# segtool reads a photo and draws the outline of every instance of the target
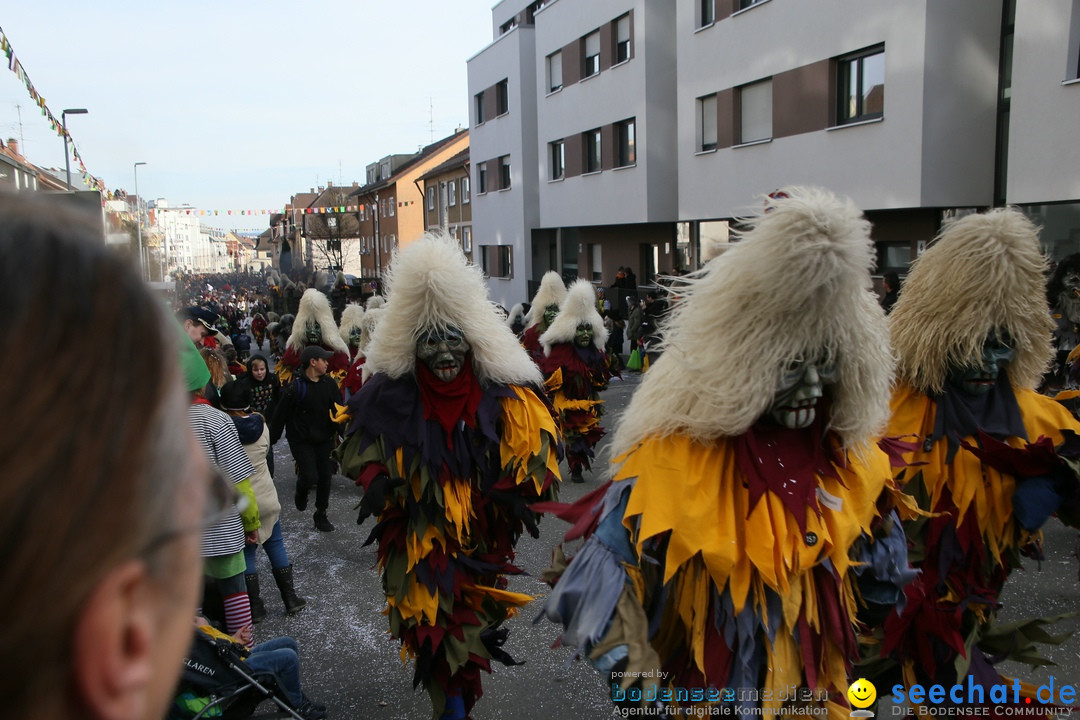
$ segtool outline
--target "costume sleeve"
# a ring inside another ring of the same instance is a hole
[[[236,489],[239,494],[248,499],[240,513],[245,532],[251,532],[260,529],[261,525],[257,501],[249,479],[244,479],[235,485]]]
[[[649,623],[644,608],[648,601],[643,596],[647,583],[634,581],[641,578],[641,569],[637,555],[622,520],[634,482],[611,483],[599,501],[592,495],[586,496],[584,506],[579,506],[585,515],[599,512],[599,522],[582,547],[568,564],[560,548],[555,554],[552,572],[559,577],[540,614],[563,627],[561,642],[577,648],[599,670],[608,671],[617,666],[636,672],[659,668],[659,659],[648,640]]]

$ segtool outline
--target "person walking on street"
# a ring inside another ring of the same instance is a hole
[[[287,613],[291,615],[300,611],[306,604],[306,600],[298,596],[294,588],[293,569],[285,546],[279,519],[281,507],[276,488],[266,463],[266,458],[269,445],[269,429],[262,415],[250,412],[252,394],[250,388],[240,381],[231,381],[222,388],[220,395],[222,409],[232,418],[245,451],[256,470],[250,479],[260,516],[257,544],[248,543],[245,547],[245,580],[250,601],[252,620],[256,624],[266,617],[266,610],[260,595],[260,587],[256,564],[257,545],[261,545],[266,552]]]
[[[327,375],[328,361],[335,353],[313,344],[305,347],[300,356],[299,373],[285,389],[272,421],[270,441],[272,446],[280,439],[283,429],[286,433],[290,449],[298,468],[294,501],[297,510],[306,511],[311,486],[316,486],[316,510],[313,523],[318,531],[329,532],[335,529],[327,516],[332,472],[330,455],[336,445],[337,427],[331,418],[336,403],[340,398],[339,386]]]

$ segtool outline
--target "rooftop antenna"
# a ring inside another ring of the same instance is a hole
[[[433,98],[429,95],[429,143],[434,143],[434,133],[433,110]]]
[[[21,105],[16,104],[19,126],[20,144],[20,150],[24,157],[26,156],[26,149],[25,142],[23,136],[23,124],[21,118]]]

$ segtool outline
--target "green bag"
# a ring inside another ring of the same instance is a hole
[[[632,351],[626,363],[626,369],[634,371],[641,371],[643,366],[642,356],[640,350],[635,347]]]

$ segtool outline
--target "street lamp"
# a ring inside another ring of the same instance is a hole
[[[88,110],[84,108],[76,108],[74,109],[64,109],[62,112],[62,125],[64,141],[66,174],[67,185],[70,191],[71,185],[70,157],[68,150],[68,135],[66,127],[66,114],[88,114]]]
[[[145,162],[134,162],[134,169],[135,190],[136,210],[137,232],[141,277],[146,278],[144,264],[143,251],[141,237],[141,205],[138,190],[138,177],[137,170],[139,166],[148,164]]]

